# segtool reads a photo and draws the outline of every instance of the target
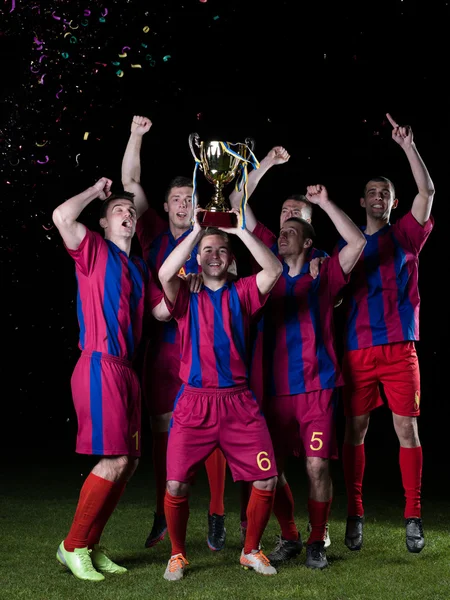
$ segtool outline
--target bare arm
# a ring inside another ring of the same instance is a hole
[[[413,176],[417,186],[418,192],[414,199],[411,211],[416,220],[423,226],[430,218],[432,205],[434,197],[434,186],[429,173],[419,153],[413,140],[413,133],[411,127],[407,126],[401,127],[394,121],[388,112],[386,115],[393,128],[392,133],[392,138],[404,151],[409,162]]]
[[[125,190],[135,194],[134,201],[136,208],[138,218],[146,211],[149,205],[146,195],[140,183],[141,167],[140,154],[143,135],[150,130],[152,123],[148,118],[135,115],[132,120],[130,137],[129,138],[122,162],[122,168],[121,172],[122,184]]]
[[[152,313],[153,317],[157,319],[159,321],[169,321],[173,318],[172,317],[165,302],[164,297],[159,304],[155,307],[152,309]]]
[[[77,220],[82,211],[94,200],[98,198],[104,200],[111,195],[111,180],[107,178],[103,177],[96,182],[95,184],[79,194],[67,200],[54,209],[52,219],[60,234],[66,246],[72,250],[76,250],[80,245],[86,234],[86,229],[84,225]]]
[[[199,239],[201,231],[201,227],[197,218],[197,213],[204,209],[197,208],[194,223],[193,229],[185,239],[172,250],[159,269],[158,276],[164,292],[170,303],[174,303],[176,299],[180,285],[181,279],[178,274],[180,270],[187,261]]]
[[[361,231],[348,216],[345,212],[329,199],[327,190],[324,186],[320,185],[307,186],[306,198],[312,203],[320,206],[328,215],[334,224],[338,232],[347,243],[339,252],[339,261],[343,272],[346,274],[350,273],[360,256],[367,242],[364,235]]]
[[[282,272],[282,267],[281,263],[271,250],[252,233],[247,229],[243,229],[239,226],[234,228],[220,228],[228,233],[232,233],[241,239],[262,269],[257,274],[256,281],[259,292],[263,295],[268,294],[276,283]],[[237,213],[237,209],[231,209]]]
[[[261,179],[272,166],[283,164],[289,160],[290,156],[286,150],[281,146],[274,147],[260,163],[260,167],[257,169],[252,169],[248,175],[247,186],[247,200],[249,200]],[[251,207],[247,204],[246,209],[246,225],[249,231],[253,232],[257,224],[257,220]],[[243,190],[240,191],[234,190],[229,197],[231,208],[239,209],[243,194]]]

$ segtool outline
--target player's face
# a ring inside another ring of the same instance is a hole
[[[171,189],[167,200],[164,204],[164,209],[168,214],[169,220],[173,226],[179,229],[187,229],[191,226],[192,208],[192,198],[193,188],[189,186],[182,187],[175,187]]]
[[[107,217],[101,220],[101,225],[105,228],[105,233],[108,237],[115,236],[130,238],[134,235],[136,227],[137,215],[135,206],[133,202],[127,199],[118,199],[111,202],[107,209]]]
[[[280,215],[280,229],[286,220],[293,217],[301,218],[311,223],[310,215],[306,205],[301,201],[296,200],[292,199],[288,199],[283,203]]]
[[[210,277],[219,278],[223,277],[226,273],[232,259],[231,252],[227,241],[220,235],[213,234],[205,237],[201,240],[201,244],[198,250],[198,262],[202,269],[202,272]]]
[[[281,228],[278,240],[278,251],[281,257],[294,256],[299,256],[303,250],[304,242],[302,227],[299,223],[288,221]]]
[[[389,220],[391,210],[397,206],[398,200],[394,197],[394,192],[390,183],[374,181],[370,181],[366,184],[364,197],[360,201],[362,207],[366,208],[366,214],[372,218],[378,220]]]

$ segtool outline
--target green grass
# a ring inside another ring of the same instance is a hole
[[[389,469],[382,459],[376,472],[369,461],[365,485],[366,522],[364,548],[359,552],[349,552],[343,543],[345,524],[345,497],[340,466],[334,468],[335,495],[330,522],[331,545],[327,552],[330,568],[320,572],[304,568],[305,551],[296,560],[280,568],[277,576],[264,577],[242,569],[239,564],[239,489],[229,478],[226,489],[226,516],[227,536],[226,547],[221,553],[211,553],[206,544],[208,489],[204,473],[200,473],[191,495],[191,512],[188,530],[188,556],[190,566],[182,582],[166,582],[162,576],[171,551],[168,538],[153,549],[145,550],[144,543],[151,525],[154,506],[153,482],[150,459],[144,457],[119,506],[108,524],[102,541],[113,559],[130,570],[124,576],[108,576],[106,581],[98,583],[80,582],[56,563],[55,554],[59,544],[69,529],[81,485],[91,464],[85,457],[70,456],[57,462],[52,458],[35,458],[32,464],[25,460],[2,468],[0,506],[1,549],[0,556],[0,598],[6,600],[152,600],[156,599],[227,600],[238,599],[379,600],[450,600],[450,561],[449,504],[440,491],[442,479],[430,475],[425,484],[423,511],[426,546],[420,555],[411,555],[406,550],[402,515],[403,499],[395,459]],[[297,523],[302,533],[306,535],[306,485],[301,462],[289,464],[288,474],[295,498]],[[278,531],[276,521],[272,518],[262,540],[266,553],[272,549]]]

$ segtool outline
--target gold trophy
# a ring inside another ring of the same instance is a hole
[[[196,162],[194,173],[194,185],[193,202],[195,208],[196,173],[198,167],[204,174],[206,179],[215,186],[215,191],[210,201],[205,207],[206,211],[199,214],[202,226],[229,227],[235,227],[237,223],[236,215],[229,212],[230,207],[223,193],[223,188],[236,177],[239,168],[241,172],[241,176],[237,184],[246,184],[247,176],[247,163],[251,162],[254,168],[259,168],[259,164],[253,154],[254,142],[253,138],[246,138],[244,143],[233,144],[221,141],[200,141],[198,133],[191,133],[189,137],[189,146]],[[246,190],[245,188],[241,205],[241,213],[245,212]]]

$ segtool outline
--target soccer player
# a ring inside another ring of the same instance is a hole
[[[250,386],[258,400],[262,405],[264,396],[263,379],[262,375],[263,319],[256,326],[253,335],[254,340],[251,363]],[[262,178],[273,166],[285,164],[290,158],[288,151],[282,146],[275,146],[269,152],[265,158],[261,160],[259,169],[251,169],[248,177],[247,190],[248,199],[253,194]],[[291,194],[282,204],[280,212],[280,229],[288,218],[297,217],[312,223],[313,210],[314,206],[303,194]],[[251,207],[247,203],[246,208],[246,227],[281,259],[278,253],[277,235],[271,231],[257,219]],[[283,477],[284,486],[279,482],[276,494],[275,505],[278,514],[283,506],[290,506],[292,495],[290,488],[285,476]],[[240,518],[241,544],[243,544],[247,524],[246,519],[246,509],[249,493],[244,483],[241,487],[241,513]],[[329,254],[315,248],[310,248],[306,256],[308,261],[318,258],[323,260]],[[240,206],[242,192],[235,190],[230,196],[231,207],[237,208]],[[329,532],[329,525],[327,522],[325,530],[325,547],[329,547],[331,543]],[[255,272],[260,268],[253,260],[252,265]],[[311,523],[307,523],[307,531],[311,533]]]
[[[104,177],[83,192],[65,201],[53,211],[53,221],[62,237],[66,249],[74,261],[78,286],[78,318],[80,330],[79,345],[81,352],[71,379],[72,394],[78,422],[76,453],[97,456],[98,461],[83,484],[74,518],[69,532],[57,550],[57,560],[72,571],[78,579],[100,581],[105,579],[103,573],[123,574],[128,570],[112,562],[99,545],[102,532],[137,465],[141,449],[141,406],[140,385],[132,364],[141,335],[145,307],[149,306],[156,318],[171,319],[160,290],[151,280],[147,266],[141,258],[130,256],[132,238],[135,232],[137,212],[132,195],[125,192],[117,195],[111,195],[111,180]],[[97,198],[103,201],[100,224],[104,231],[104,237],[84,226],[78,219],[83,209]]]
[[[313,227],[304,220],[292,216],[283,222],[278,240],[278,253],[282,259],[283,273],[272,290],[264,315],[264,365],[265,379],[270,396],[265,405],[266,418],[271,434],[278,465],[279,488],[287,486],[283,473],[285,458],[296,449],[300,437],[306,462],[306,470],[309,482],[308,509],[311,530],[307,544],[306,567],[322,569],[328,565],[325,550],[325,530],[332,500],[332,485],[329,469],[329,460],[337,458],[335,422],[335,389],[344,384],[336,354],[333,317],[335,301],[349,279],[349,274],[356,263],[366,243],[364,236],[348,216],[329,199],[326,188],[321,185],[308,186],[306,195],[309,201],[318,206],[328,215],[347,244],[340,252],[324,262],[316,279],[310,275],[308,255],[315,236]],[[281,535],[276,548],[268,557],[274,565],[298,555],[303,547],[294,519],[294,504],[291,492],[284,490],[280,500],[273,507],[281,528]]]
[[[366,226],[362,227],[367,243],[364,252],[352,274],[350,283],[345,292],[347,306],[345,348],[343,363],[345,381],[344,402],[346,421],[343,455],[343,465],[347,491],[348,509],[345,543],[350,550],[360,550],[363,543],[364,508],[362,498],[362,487],[365,465],[364,442],[372,410],[384,404],[379,390],[382,384],[387,404],[392,412],[394,428],[399,441],[399,463],[406,502],[404,510],[407,550],[414,553],[420,552],[425,545],[421,515],[422,450],[419,437],[417,419],[420,413],[420,375],[415,343],[419,338],[418,256],[432,230],[434,222],[431,211],[434,194],[434,185],[415,144],[411,127],[398,125],[388,113],[387,118],[392,126],[392,139],[404,150],[418,189],[410,211],[394,223],[390,223],[391,211],[399,205],[393,183],[385,177],[375,177],[367,182],[360,203],[366,213]]]
[[[160,322],[152,320],[148,331],[142,369],[142,383],[144,400],[150,417],[153,443],[153,464],[156,488],[156,508],[152,527],[144,547],[151,548],[164,538],[168,530],[164,513],[164,499],[166,484],[166,456],[169,424],[176,396],[181,385],[179,374],[180,338],[176,321]],[[168,216],[168,225],[149,204],[140,181],[141,164],[140,155],[143,136],[150,130],[152,123],[147,117],[134,116],[131,125],[131,132],[122,163],[122,183],[125,190],[134,193],[136,205],[142,214],[137,223],[137,235],[145,258],[156,281],[159,268],[165,259],[176,246],[188,236],[191,230],[193,181],[185,177],[176,177],[170,182],[165,196],[164,209]],[[224,495],[226,472],[226,460],[219,449],[209,456],[205,464],[210,488],[207,543],[212,551],[223,550],[226,534],[225,523]],[[195,249],[180,268],[180,276],[195,277],[200,270]]]
[[[241,480],[254,482],[247,510],[248,527],[240,564],[266,576],[277,572],[259,549],[260,540],[271,513],[276,482],[276,468],[269,431],[256,399],[248,387],[248,359],[250,322],[261,310],[271,289],[281,274],[281,264],[265,245],[244,228],[216,229],[202,229],[198,221],[199,207],[195,212],[195,224],[188,236],[172,252],[160,268],[159,275],[172,316],[178,321],[181,339],[180,377],[183,383],[176,400],[168,442],[167,479],[165,511],[173,551],[164,575],[167,580],[180,580],[187,564],[185,539],[189,512],[188,496],[189,485],[199,466],[215,448],[220,447],[224,453],[234,481]],[[247,247],[261,266],[261,271],[257,274],[230,282],[226,273],[233,256],[226,231],[235,234]],[[178,277],[179,270],[197,246],[197,260],[203,272],[203,286],[199,293],[190,293],[188,284]]]

